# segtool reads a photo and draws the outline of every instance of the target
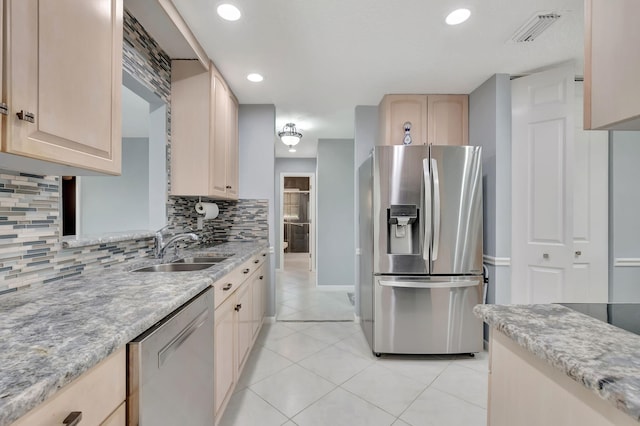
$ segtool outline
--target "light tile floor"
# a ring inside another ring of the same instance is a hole
[[[345,291],[319,291],[315,285],[315,275],[308,272],[308,259],[306,255],[288,255],[285,259],[285,269],[277,273],[277,322],[263,326],[221,422],[220,426],[321,425],[353,426],[402,425],[474,426],[486,424],[486,410],[488,361],[486,351],[471,359],[468,355],[454,356],[384,356],[378,359],[373,355],[358,324],[353,322],[354,310]]]
[[[276,316],[279,321],[306,321],[331,320],[345,320],[352,321],[354,317],[354,306],[350,303],[347,291],[335,291],[327,289],[319,289],[316,285],[315,274],[309,271],[309,259],[307,253],[286,253],[284,261],[284,269],[276,272]]]
[[[452,356],[384,356],[378,359],[372,354],[359,325],[353,322],[278,322],[264,325],[220,424],[224,426],[317,425],[408,425],[469,426],[486,424],[488,357],[486,351],[471,359],[468,355]]]

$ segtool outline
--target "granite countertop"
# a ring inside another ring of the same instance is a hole
[[[475,315],[538,357],[634,418],[640,421],[640,336],[611,325],[560,305],[477,305],[474,309]]]
[[[0,296],[0,426],[8,425],[48,398],[57,391],[130,341],[242,263],[267,247],[267,242],[232,242],[205,249],[186,250],[179,254],[192,256],[206,253],[235,254],[228,259],[205,270],[191,272],[149,273],[132,273],[132,269],[160,262],[154,259],[141,260],[87,273],[80,276]]]

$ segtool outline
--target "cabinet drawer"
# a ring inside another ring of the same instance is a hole
[[[126,403],[124,402],[99,426],[126,426]]]
[[[214,283],[214,298],[215,308],[217,308],[232,294],[239,288],[245,278],[240,266]]]
[[[126,399],[126,346],[122,348],[85,373],[74,381],[67,385],[50,398],[11,425],[14,426],[41,426],[62,425],[63,421],[71,412],[78,411],[82,412],[82,419],[80,424],[98,425],[105,421]],[[117,423],[107,423],[109,425]]]

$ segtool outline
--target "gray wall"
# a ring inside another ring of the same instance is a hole
[[[611,302],[640,303],[640,265],[640,247],[640,227],[638,223],[638,213],[640,209],[640,191],[638,187],[640,180],[640,169],[637,164],[640,157],[640,132],[611,132],[609,150],[610,154],[609,221],[610,219],[609,236],[610,244],[609,249],[610,257],[609,296]],[[629,266],[620,266],[618,259],[630,259]]]
[[[275,151],[274,147],[275,133],[275,105],[239,105],[239,198],[268,200],[269,206],[269,233],[270,251],[272,251],[275,238],[275,192],[273,182],[273,178],[275,171]],[[270,258],[269,283],[267,301],[267,316],[275,316],[275,259],[272,254]]]
[[[274,186],[275,190],[275,221],[276,225],[275,234],[275,264],[277,269],[280,264],[280,258],[282,238],[281,234],[280,211],[281,202],[280,197],[280,177],[281,173],[316,173],[317,162],[315,158],[275,158],[275,165]]]
[[[511,248],[511,86],[509,74],[495,74],[470,94],[469,103],[469,144],[483,147],[483,163],[484,243],[483,250],[485,255],[492,259],[497,258],[506,259],[510,258]],[[506,265],[496,265],[497,262],[489,261],[487,265],[490,278],[487,300],[491,303],[508,303],[510,299],[510,268]]]
[[[354,143],[353,139],[318,139],[317,168],[317,286],[347,285],[354,286],[355,255],[354,232],[355,225],[354,216]]]
[[[355,192],[354,231],[355,247],[360,247],[359,240],[359,226],[358,226],[360,214],[359,205],[359,199],[357,192],[359,187],[358,170],[360,166],[370,154],[376,143],[378,136],[378,106],[356,106],[355,110],[354,153],[354,184]],[[355,312],[359,316],[360,308],[360,300],[358,288],[360,284],[359,264],[360,256],[356,257],[354,276],[355,288]]]
[[[119,232],[129,230],[150,230],[149,221],[149,140],[145,138],[123,138],[122,143],[122,174],[118,176],[86,176],[79,179],[81,207],[79,211],[80,227],[80,234],[95,234],[109,232]]]

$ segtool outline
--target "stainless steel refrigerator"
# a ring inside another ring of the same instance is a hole
[[[472,308],[482,302],[483,290],[482,267],[482,189],[481,148],[473,146],[378,146],[359,169],[360,241],[360,315],[362,328],[374,353],[429,354],[474,353],[482,350],[482,322],[473,315]]]

